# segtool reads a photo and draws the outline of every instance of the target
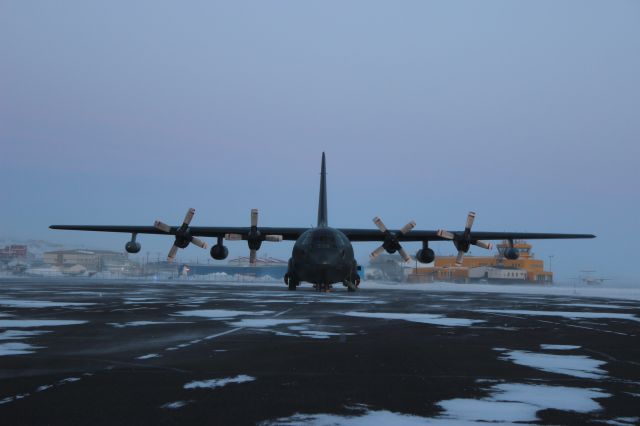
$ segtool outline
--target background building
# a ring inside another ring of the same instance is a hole
[[[494,256],[464,256],[462,266],[456,266],[456,256],[437,256],[432,267],[420,268],[416,267],[408,277],[410,282],[430,282],[434,281],[457,282],[471,282],[475,281],[504,282],[553,283],[553,273],[544,269],[544,260],[536,259],[531,251],[532,245],[524,241],[515,241],[513,246],[519,253],[519,258],[515,260],[506,259],[503,254],[509,245],[506,241],[497,245],[498,253]]]
[[[102,250],[57,250],[44,253],[43,258],[45,264],[66,268],[73,267],[79,265],[92,272],[113,271],[122,271],[129,267],[130,263],[126,254],[118,252]]]

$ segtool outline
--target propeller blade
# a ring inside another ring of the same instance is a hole
[[[387,228],[379,217],[374,217],[373,220],[374,223],[379,229],[383,233],[387,231]]]
[[[456,236],[452,233],[448,231],[441,229],[437,231],[437,235],[442,238],[450,240],[453,240],[455,237]]]
[[[472,244],[476,246],[484,249],[491,250],[494,244],[483,241],[477,241],[472,243]]]
[[[405,250],[401,247],[400,247],[398,251],[399,253],[402,257],[405,262],[409,262],[411,259],[411,258]]]
[[[476,213],[472,211],[470,211],[468,215],[466,225],[465,230],[470,230],[472,227],[475,217]]]
[[[458,251],[458,253],[455,264],[457,265],[455,266],[462,266],[463,261],[464,253],[463,251]]]
[[[225,234],[225,237],[223,237],[227,240],[233,241],[242,240],[242,237],[244,237],[240,234],[235,234],[229,233],[231,234]]]
[[[200,239],[196,237],[192,237],[191,242],[192,243],[201,248],[206,249],[207,249],[208,246],[207,243]]]
[[[381,246],[376,249],[370,254],[370,259],[374,259],[381,254],[385,250],[383,246]]]
[[[255,265],[256,263],[257,251],[252,249],[251,251],[250,249],[250,263],[251,265]]]
[[[251,209],[251,226],[253,227],[257,227],[258,221],[258,209]]]
[[[195,209],[193,208],[189,208],[186,214],[183,223],[183,227],[184,225],[188,226],[193,218],[193,217],[195,213]]]
[[[281,235],[266,235],[265,237],[265,241],[275,242],[279,242],[283,241],[283,236]]]
[[[162,231],[166,233],[170,233],[171,229],[172,228],[168,225],[158,220],[157,219],[154,223],[154,227],[157,229]]]
[[[401,228],[400,232],[404,235],[411,231],[416,225],[416,222],[412,220],[408,223],[402,228]]]
[[[168,262],[172,262],[175,258],[178,251],[178,246],[177,246],[174,244],[171,248],[168,255],[167,260]]]

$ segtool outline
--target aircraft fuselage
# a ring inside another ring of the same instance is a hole
[[[302,281],[310,282],[321,287],[327,288],[334,283],[350,283],[357,285],[359,281],[353,247],[349,239],[339,230],[324,226],[312,228],[303,233],[295,242],[289,264],[287,275],[285,279],[290,286],[290,288],[296,286]]]

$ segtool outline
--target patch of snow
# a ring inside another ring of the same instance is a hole
[[[580,346],[570,345],[566,345],[546,344],[540,344],[541,349],[548,350],[568,350],[579,349],[582,347]]]
[[[212,309],[206,310],[194,310],[180,311],[175,314],[186,316],[192,316],[208,318],[213,319],[228,319],[233,318],[239,316],[255,316],[271,314],[274,312],[272,311],[238,311],[234,310]]]
[[[106,323],[116,328],[134,327],[150,325],[165,324],[188,324],[191,322],[183,322],[177,321],[173,322],[165,321],[131,321],[133,322],[121,323]]]
[[[181,408],[187,405],[190,401],[175,401],[169,403],[163,404],[160,408],[173,410]]]
[[[331,426],[339,425],[348,426],[390,425],[399,426],[422,426],[426,424],[432,424],[427,418],[407,414],[403,414],[382,410],[380,411],[366,411],[357,415],[343,415],[345,416],[330,414],[295,414],[291,417],[278,419],[262,422],[261,425],[294,425]],[[453,426],[455,423],[449,423]]]
[[[584,378],[598,379],[606,377],[606,371],[598,368],[607,363],[604,361],[597,360],[581,355],[561,355],[540,353],[536,353],[525,351],[516,350],[507,352],[500,359],[512,361],[516,364],[526,366],[553,373],[568,375],[575,377]]]
[[[81,378],[77,377],[70,377],[68,378],[62,379],[57,383],[60,384],[71,383],[76,382],[81,380]]]
[[[0,320],[0,328],[24,328],[43,327],[58,326],[75,325],[87,323],[89,321],[77,320]]]
[[[5,343],[0,343],[0,356],[18,355],[29,354],[34,353],[34,349],[38,349],[42,348],[19,342],[9,342]]]
[[[345,297],[341,298],[331,297],[327,297],[324,295],[320,294],[319,297],[311,299],[303,300],[307,302],[320,303],[349,304],[387,304],[387,301],[371,299],[372,298],[357,298]]]
[[[511,310],[489,309],[475,310],[478,312],[504,314],[522,315],[531,316],[551,316],[562,317],[572,319],[620,319],[640,322],[640,319],[631,314],[617,313],[591,312],[579,312],[557,311],[549,311],[541,310],[543,311],[531,310]]]
[[[476,320],[461,318],[449,318],[443,315],[435,314],[407,313],[387,313],[355,312],[351,311],[351,312],[342,313],[342,315],[354,317],[370,318],[399,320],[443,326],[449,326],[453,327],[460,326],[470,326],[476,323],[486,322],[483,320]]]
[[[524,285],[512,284],[508,285],[498,284],[479,284],[465,285],[441,282],[416,284],[404,283],[387,283],[372,281],[364,281],[361,287],[365,292],[367,288],[391,290],[396,289],[422,291],[426,293],[457,292],[467,295],[473,293],[493,293],[518,294],[569,296],[573,298],[595,297],[599,298],[631,300],[640,301],[640,288],[634,283],[633,287],[628,288],[598,287],[584,287],[576,288],[572,286],[552,285]]]
[[[530,422],[538,420],[536,413],[541,410],[552,409],[585,413],[600,410],[601,406],[593,399],[611,396],[596,389],[575,388],[556,386],[521,384],[499,384],[492,387],[493,394],[488,397],[479,400],[473,399],[455,399],[443,401],[437,404],[446,410],[440,417],[446,419],[485,422]]]
[[[303,331],[299,332],[305,337],[308,337],[316,339],[327,339],[333,336],[350,335],[354,335],[354,333],[336,333],[332,332],[320,331],[306,330],[308,331]]]
[[[614,305],[606,304],[600,304],[580,303],[571,303],[562,306],[581,307],[593,308],[614,309],[628,309],[631,307],[627,306]]]
[[[0,334],[0,340],[20,340],[32,337],[46,333],[48,333],[51,331],[41,331],[33,330],[35,331],[15,330],[6,330]]]
[[[151,353],[153,354],[149,354],[137,357],[136,359],[143,360],[160,357],[160,355],[156,353]]]
[[[251,376],[245,375],[238,375],[238,376],[220,379],[213,379],[200,381],[196,381],[190,382],[184,385],[184,389],[193,389],[202,388],[213,389],[223,387],[231,383],[241,383],[250,382],[256,380],[256,378]]]
[[[0,299],[0,306],[15,308],[39,308],[62,307],[71,307],[84,306],[95,305],[95,303],[67,302],[59,302],[43,301],[31,300],[9,299]]]
[[[616,426],[623,426],[636,425],[640,424],[640,417],[620,417],[610,420],[603,421],[604,423],[609,424]]]
[[[229,324],[235,327],[265,328],[279,325],[284,324],[296,324],[308,322],[308,319],[241,319],[240,321],[231,323]]]
[[[41,385],[43,386],[39,386],[36,390],[36,392],[41,392],[50,388],[54,386],[52,385]]]

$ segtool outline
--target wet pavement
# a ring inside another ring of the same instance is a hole
[[[0,281],[0,416],[3,424],[342,424],[509,424],[519,422],[542,424],[630,424],[640,423],[640,301],[562,296],[418,291],[397,289],[368,289],[365,281],[357,293],[348,293],[342,286],[329,293],[316,293],[307,285],[292,293],[274,284],[166,282],[159,283],[53,280],[49,281],[5,280]]]

